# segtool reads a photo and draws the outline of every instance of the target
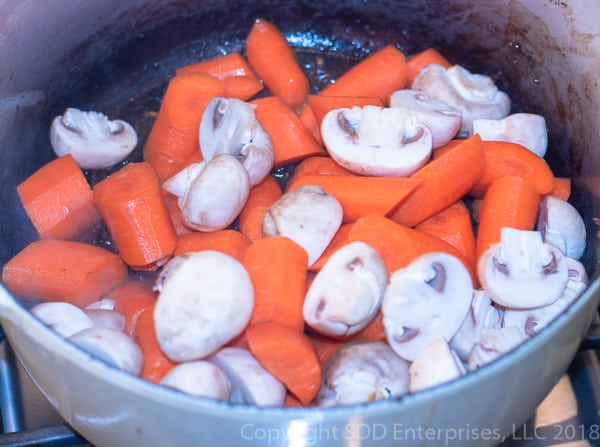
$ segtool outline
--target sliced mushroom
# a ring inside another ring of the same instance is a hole
[[[199,252],[192,252],[174,257],[166,264],[158,278],[155,287],[159,294],[154,311],[155,329],[158,342],[161,348],[170,359],[176,362],[182,362],[200,359],[211,354],[241,333],[249,321],[254,304],[254,294],[253,287],[246,269],[235,258],[220,252],[207,250]]]
[[[582,217],[572,204],[568,202],[553,196],[548,195],[543,198],[541,203],[539,216],[536,228],[541,232],[544,242],[551,244],[560,249],[565,256],[576,259],[580,259],[583,255],[586,245],[586,228]]]
[[[430,64],[421,70],[413,81],[411,89],[423,91],[431,97],[459,110],[462,116],[461,127],[459,137],[466,137],[473,134],[473,121],[478,118],[495,119],[502,119],[509,114],[511,105],[509,96],[498,89],[491,77],[481,74],[473,74],[463,67],[456,65],[446,68],[437,64]]]
[[[432,148],[435,149],[444,145],[457,135],[460,129],[462,120],[461,112],[455,108],[441,101],[432,98],[422,91],[409,89],[403,89],[393,93],[390,98],[390,107],[399,107],[404,109],[411,115],[415,116],[416,120],[429,128],[432,135]]]
[[[217,154],[226,153],[237,157],[249,174],[250,187],[260,183],[269,173],[273,167],[274,157],[274,152],[271,140],[262,126],[256,118],[254,111],[255,105],[233,98],[215,97],[207,106],[200,121],[199,136],[200,148],[205,160],[209,160]]]
[[[50,142],[57,156],[71,155],[82,169],[98,169],[111,167],[125,159],[135,148],[138,142],[137,133],[130,124],[122,120],[110,120],[104,114],[93,111],[84,111],[74,108],[67,108],[63,115],[58,116],[53,120],[50,130]]]
[[[117,368],[134,375],[140,375],[143,363],[143,355],[141,350],[130,336],[121,331],[104,327],[92,327],[78,332],[67,338],[72,342],[93,356]]]
[[[409,370],[410,382],[410,391],[413,393],[450,381],[466,374],[466,369],[458,357],[450,348],[445,338],[439,337],[425,346],[418,356],[410,366]]]
[[[425,346],[441,336],[448,341],[455,335],[469,311],[473,292],[471,277],[462,262],[455,257],[442,252],[430,252],[419,257],[406,267],[398,270],[392,274],[384,295],[382,306],[383,322],[387,341],[398,355],[410,361],[415,360]]]
[[[190,165],[168,180],[163,184],[163,188],[177,196],[183,222],[186,226],[199,231],[216,231],[228,227],[236,218],[245,204],[248,197],[250,187],[248,173],[236,157],[228,154],[218,154],[208,161]]]
[[[98,300],[91,303],[84,308],[87,309],[99,309],[114,310],[116,305],[116,303],[114,299],[108,298],[102,298]]]
[[[124,314],[118,311],[106,309],[90,309],[86,308],[85,312],[92,321],[95,327],[104,327],[113,329],[123,331],[125,327],[125,318]]]
[[[214,399],[223,401],[228,400],[231,389],[230,381],[224,371],[212,362],[204,360],[182,363],[173,367],[161,380],[160,384],[194,396]]]
[[[407,393],[409,385],[408,362],[397,356],[387,344],[382,342],[363,341],[344,344],[330,356],[323,367],[321,387],[316,399],[317,405],[324,406],[347,405],[396,398]]]
[[[342,206],[336,198],[326,193],[320,186],[306,185],[286,193],[266,211],[262,224],[262,231],[264,236],[272,236],[279,235],[288,237],[305,249],[308,254],[308,265],[311,266],[321,255],[341,225],[343,214]]]
[[[517,309],[545,306],[557,300],[563,292],[568,280],[568,269],[565,257],[559,249],[542,241],[541,233],[537,231],[530,231],[504,227],[501,233],[501,240],[486,251],[481,257],[478,263],[478,276],[482,286],[496,304]]]
[[[584,266],[578,261],[571,258],[566,258],[569,273],[567,285],[561,296],[554,302],[546,306],[537,307],[529,309],[518,309],[506,308],[503,313],[503,317],[502,321],[504,326],[514,326],[518,328],[528,336],[533,336],[538,333],[563,312],[580,294],[584,290],[588,283],[588,278]]]
[[[400,107],[386,108],[367,105],[363,107],[336,109],[327,113],[323,119],[321,126],[322,139],[331,157],[342,166],[358,174],[377,176],[408,176],[422,166],[429,160],[432,148],[432,138],[431,131]]]
[[[545,155],[547,149],[548,139],[548,135],[545,118],[540,115],[528,113],[516,113],[507,116],[501,119],[490,119],[478,118],[473,121],[473,133],[479,134],[482,140],[487,141],[491,140],[500,141],[506,141],[520,144],[535,153],[541,157]]]
[[[493,329],[487,329],[483,331],[481,338],[478,343],[474,346],[467,363],[467,367],[469,371],[473,371],[491,362],[515,348],[528,338],[521,330],[514,326],[510,326]]]
[[[475,344],[480,340],[482,332],[486,329],[495,329],[501,327],[502,323],[502,314],[497,308],[492,305],[492,301],[486,293],[482,290],[474,290],[473,297],[470,309],[462,324],[455,335],[450,342],[450,346],[460,359],[466,362]]]
[[[82,330],[93,327],[94,323],[90,317],[80,308],[70,303],[56,301],[58,302],[46,302],[38,304],[31,309],[32,314],[42,321],[46,325],[50,327],[64,337],[68,337]]]
[[[352,335],[365,327],[373,318],[380,308],[388,277],[386,265],[377,251],[363,242],[353,242],[344,246],[335,252],[315,277],[305,297],[303,311],[305,322],[316,331],[322,334],[336,337]]]
[[[225,372],[231,383],[231,392],[228,400],[233,403],[246,404],[262,406],[280,406],[284,404],[286,396],[286,389],[284,385],[263,367],[259,363],[249,350],[235,347],[224,347],[210,357],[210,360]]]

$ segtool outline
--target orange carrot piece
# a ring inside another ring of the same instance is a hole
[[[194,152],[199,152],[198,129],[204,110],[212,98],[216,96],[223,96],[225,92],[224,82],[206,73],[190,73],[177,76],[171,79],[163,96],[161,105],[143,149],[143,155],[146,161],[150,162],[156,171],[161,182],[167,179],[185,167],[189,162],[190,158]]]
[[[133,337],[142,351],[143,359],[142,371],[140,377],[152,383],[158,383],[176,364],[165,355],[161,349],[156,337],[154,321],[154,304],[146,307],[140,312],[135,325]]]
[[[306,290],[308,255],[302,247],[287,237],[279,236],[274,236],[258,240],[248,247],[242,262],[249,274],[254,287],[255,303],[249,325],[267,321],[275,321],[300,331],[304,329],[303,306]]]
[[[331,338],[318,334],[309,333],[309,337],[314,346],[320,362],[322,366],[332,354],[345,343],[345,341]]]
[[[293,408],[302,407],[303,405],[294,395],[288,392],[286,395],[283,407]]]
[[[298,114],[299,119],[310,132],[314,138],[317,143],[322,146],[323,142],[320,129],[320,124],[317,120],[313,111],[308,103],[303,106]]]
[[[70,154],[55,159],[43,166],[17,186],[17,192],[23,206],[40,238],[74,239],[100,220],[100,216],[94,204],[92,190],[80,168]]]
[[[137,269],[150,269],[155,267],[155,263],[172,254],[177,243],[177,239],[170,215],[164,200],[162,189],[155,171],[147,162],[129,164],[97,184],[93,190],[96,203],[121,256],[127,264]]]
[[[293,110],[299,108],[306,100],[309,90],[309,83],[307,78],[298,63],[292,50],[285,37],[278,28],[271,23],[263,19],[257,19],[249,33],[246,40],[246,52],[249,64],[271,93]]]
[[[294,178],[288,187],[288,191],[306,185],[317,185],[321,187],[329,194],[335,197],[343,207],[343,223],[352,222],[361,217],[373,214],[385,216],[392,212],[395,208],[410,196],[413,191],[421,184],[420,180],[404,177],[370,177],[354,175],[321,174],[306,174]]]
[[[459,200],[480,180],[486,166],[481,138],[476,134],[471,137],[462,141],[440,156],[435,158],[413,174],[410,178],[422,180],[422,184],[411,194],[391,216],[393,220],[403,225],[411,227],[425,220]]]
[[[472,265],[455,247],[440,239],[420,231],[397,223],[386,217],[371,215],[359,219],[353,223],[349,235],[350,242],[359,241],[365,242],[379,252],[383,259],[390,274],[403,267],[407,266],[416,258],[428,252],[444,252],[452,255],[461,260],[470,273],[474,283],[476,277]]]
[[[263,84],[259,81],[249,76],[236,76],[234,77],[230,77],[223,80],[224,84],[224,96],[228,98],[235,98],[246,101],[252,98],[263,90]]]
[[[177,246],[173,255],[177,255],[189,252],[207,250],[215,250],[229,255],[240,261],[242,260],[247,249],[251,245],[252,241],[245,235],[237,230],[229,229],[218,230],[220,231],[208,232],[194,232],[178,236],[177,241]]]
[[[142,311],[149,306],[153,305],[156,301],[157,297],[157,293],[152,290],[152,285],[138,280],[131,280],[113,289],[106,297],[115,301],[115,306],[114,310],[119,312],[125,316],[125,324],[124,331],[133,336],[137,321]]]
[[[46,301],[66,301],[80,307],[84,307],[106,295],[110,290],[124,282],[128,273],[127,268],[119,256],[107,250],[88,244],[72,241],[53,239],[44,239],[31,243],[5,264],[2,273],[2,282],[11,292],[20,297]]]
[[[540,201],[540,196],[534,184],[528,180],[518,176],[507,176],[496,179],[487,190],[481,204],[477,237],[477,260],[492,245],[500,241],[502,227],[509,227],[521,230],[533,230],[537,219]]]
[[[308,128],[306,128],[298,116],[284,103],[276,97],[272,96],[257,99],[251,102],[256,105],[255,111],[256,117],[271,139],[275,153],[274,166],[279,166],[295,162],[308,157],[318,155],[326,155],[325,151],[321,145],[317,142]]]
[[[355,174],[338,164],[333,158],[326,156],[313,156],[303,160],[295,167],[293,176],[290,182],[296,177],[307,174],[318,174],[325,175],[329,174],[348,175],[355,175]]]
[[[379,97],[365,97],[343,96],[335,96],[309,95],[308,99],[309,105],[313,112],[319,127],[320,128],[324,116],[331,110],[342,108],[351,108],[355,106],[363,107],[367,105],[372,105],[381,107],[385,106],[383,102]]]
[[[250,325],[246,330],[250,350],[260,363],[267,370],[283,383],[287,388],[302,404],[306,405],[313,401],[319,390],[321,379],[321,366],[314,347],[309,338],[300,331],[296,329],[274,321],[267,322]]]
[[[233,52],[219,56],[177,68],[175,74],[179,75],[191,73],[207,73],[222,80],[233,77],[249,77],[255,80],[258,79],[246,60],[239,52]]]
[[[174,195],[163,189],[163,194],[165,203],[169,212],[170,217],[175,231],[178,236],[180,235],[192,233],[194,231],[188,227],[184,224],[183,219],[179,205],[177,196]]]
[[[554,187],[548,194],[565,201],[569,201],[568,200],[571,194],[571,178],[567,177],[555,177],[555,183]]]
[[[420,52],[407,56],[407,74],[408,78],[407,81],[408,85],[411,85],[414,79],[425,66],[432,64],[437,64],[442,66],[445,68],[449,68],[451,64],[439,51],[432,47],[430,47]]]
[[[248,198],[238,218],[240,232],[247,236],[250,240],[254,242],[262,238],[262,222],[266,212],[282,195],[281,189],[277,181],[272,176],[267,176],[262,182],[251,188]]]
[[[313,272],[318,271],[322,268],[332,255],[340,248],[349,243],[349,234],[352,227],[352,223],[347,223],[341,225],[336,233],[324,251],[318,259],[308,269]]]
[[[374,341],[381,342],[386,340],[385,331],[383,323],[383,315],[381,309],[370,322],[367,326],[347,339],[347,341],[354,341],[358,340],[363,341]]]
[[[328,85],[318,94],[326,96],[377,97],[386,105],[389,101],[389,97],[394,91],[405,88],[407,84],[407,67],[405,55],[395,47],[389,45],[371,54],[371,55],[359,62],[335,80],[335,83]]]
[[[483,151],[485,159],[485,169],[483,175],[469,193],[470,197],[481,198],[484,196],[487,189],[497,178],[504,176],[520,176],[528,179],[532,182],[539,194],[547,194],[554,188],[555,182],[555,178],[550,168],[544,159],[521,145],[517,143],[502,141],[483,141]]]

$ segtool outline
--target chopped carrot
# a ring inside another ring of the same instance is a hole
[[[349,243],[349,234],[353,224],[347,223],[341,225],[338,229],[334,236],[326,248],[319,258],[309,268],[310,271],[319,271],[325,264],[334,253],[340,248]]]
[[[179,75],[191,73],[206,73],[222,80],[233,77],[249,77],[258,80],[255,74],[246,60],[239,52],[232,52],[227,54],[218,56],[205,60],[199,62],[193,63],[177,68],[175,74]]]
[[[313,333],[309,333],[309,337],[314,346],[320,362],[322,366],[332,354],[341,346],[345,343],[345,341],[331,338],[325,336],[320,334]]]
[[[84,307],[106,295],[110,290],[124,282],[128,276],[127,268],[119,256],[105,249],[89,244],[72,241],[53,239],[44,239],[31,243],[5,264],[2,274],[2,282],[11,292],[20,297],[45,301],[66,301],[80,307]]]
[[[166,205],[175,231],[178,236],[191,233],[193,230],[186,226],[184,223],[180,208],[178,202],[178,198],[174,195],[163,189],[163,194]]]
[[[432,47],[430,47],[420,52],[407,56],[407,75],[408,77],[407,82],[410,87],[414,79],[422,69],[431,64],[437,64],[442,66],[445,68],[449,68],[451,64],[439,51]]]
[[[324,117],[329,111],[342,108],[351,108],[355,106],[363,107],[367,105],[372,105],[380,107],[384,106],[383,101],[377,97],[364,97],[342,96],[309,95],[308,100],[309,105],[313,112],[320,129],[320,127]]]
[[[306,174],[319,174],[324,175],[328,174],[351,175],[355,175],[355,174],[338,164],[333,158],[326,156],[314,156],[302,160],[295,168],[291,181],[292,183],[294,178]]]
[[[115,301],[115,310],[123,314],[125,318],[125,324],[124,331],[129,334],[133,335],[136,323],[142,311],[149,306],[153,305],[156,301],[158,295],[152,290],[152,285],[138,280],[131,280],[113,289],[106,297]]]
[[[477,237],[477,260],[492,245],[500,241],[502,227],[509,227],[521,230],[533,230],[537,219],[540,201],[540,196],[536,188],[531,181],[518,176],[506,176],[496,179],[487,190],[481,204]]]
[[[285,399],[284,404],[285,405],[282,406],[291,408],[302,407],[303,405],[294,395],[288,392]]]
[[[486,166],[482,142],[480,135],[476,134],[471,137],[462,141],[440,156],[435,158],[410,176],[411,178],[422,180],[422,184],[411,194],[391,216],[393,220],[403,225],[412,227],[451,205],[464,196],[480,180]]]
[[[539,194],[547,194],[554,188],[555,182],[555,178],[550,168],[544,159],[530,150],[520,144],[504,141],[483,141],[483,151],[485,159],[485,169],[483,175],[469,193],[470,197],[481,198],[484,196],[487,189],[497,178],[504,176],[520,176],[528,179],[532,182]]]
[[[17,192],[23,206],[40,238],[74,239],[100,220],[100,216],[94,204],[92,191],[83,173],[71,155],[65,155],[51,161],[43,166],[17,186]]]
[[[571,178],[567,177],[555,177],[555,183],[554,188],[547,194],[558,198],[567,202],[571,194]]]
[[[239,226],[240,231],[252,241],[256,241],[262,238],[262,222],[266,212],[282,195],[281,188],[273,176],[267,176],[262,182],[251,188],[248,198],[238,218]]]
[[[250,350],[262,366],[284,384],[287,388],[302,404],[306,405],[313,401],[317,394],[320,387],[321,377],[321,366],[314,347],[309,338],[302,332],[296,329],[274,321],[254,324],[247,327],[246,333]]]
[[[285,37],[278,28],[271,23],[263,19],[257,19],[249,33],[246,40],[246,52],[249,64],[271,93],[293,110],[298,109],[306,100],[309,89],[309,83],[307,78],[298,63],[292,50]]]
[[[154,321],[154,312],[155,304],[146,307],[140,312],[135,325],[133,336],[142,351],[143,357],[143,365],[140,377],[152,383],[158,383],[176,364],[165,355],[161,349],[156,336]]]
[[[212,232],[194,232],[178,236],[177,241],[177,246],[173,255],[179,255],[188,252],[207,250],[215,250],[229,255],[240,261],[242,260],[247,249],[252,242],[245,234],[233,229],[225,229]]]
[[[224,82],[213,76],[206,73],[192,73],[176,76],[170,80],[163,96],[160,108],[143,148],[143,156],[155,169],[161,182],[167,179],[188,165],[191,156],[195,152],[199,152],[198,129],[204,110],[210,101],[216,96],[223,96],[225,92]]]
[[[130,266],[142,270],[155,268],[157,262],[172,254],[177,243],[176,235],[169,212],[165,203],[161,186],[155,172],[147,161],[129,164],[97,184],[93,190],[97,205],[122,259]]]
[[[314,138],[317,143],[322,146],[323,142],[321,134],[320,126],[311,107],[307,102],[301,109],[298,114],[299,119],[310,132]]]
[[[254,288],[255,302],[250,324],[260,323],[266,321],[275,321],[302,331],[304,327],[303,304],[306,291],[308,256],[306,251],[299,245],[287,237],[279,236],[262,238],[248,247],[242,262],[249,274]]]
[[[409,197],[414,190],[421,184],[420,180],[404,177],[371,177],[355,175],[348,175],[328,174],[324,175],[316,174],[304,174],[293,178],[292,182],[288,186],[288,191],[306,185],[317,185],[321,187],[329,194],[335,197],[343,207],[343,223],[351,222],[361,217],[373,214],[385,216],[392,212],[396,207]]]
[[[230,77],[223,80],[224,84],[224,96],[228,98],[236,98],[245,101],[249,100],[263,90],[263,84],[259,81],[249,76],[236,76],[234,77]]]
[[[336,79],[334,83],[324,88],[319,94],[325,96],[378,97],[385,104],[389,103],[389,96],[395,91],[405,88],[407,84],[407,67],[405,55],[391,44],[370,55],[352,67]]]
[[[237,336],[226,344],[227,347],[237,347],[241,348],[248,349],[248,345],[246,336],[245,331],[244,331]]]
[[[450,206],[415,226],[415,229],[439,238],[451,244],[467,258],[475,269],[476,251],[476,243],[474,230],[470,212],[463,201],[459,200]]]
[[[251,102],[256,105],[255,111],[256,117],[271,139],[274,149],[275,154],[274,165],[276,167],[295,162],[308,157],[318,155],[326,155],[323,147],[317,142],[308,128],[306,128],[298,116],[284,103],[276,97],[272,96],[257,99]]]
[[[383,323],[383,314],[380,310],[375,316],[368,324],[366,327],[349,337],[347,341],[354,341],[358,340],[365,341],[376,341],[380,342],[386,340],[385,331]]]

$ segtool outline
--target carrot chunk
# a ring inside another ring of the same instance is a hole
[[[225,229],[212,232],[194,232],[178,236],[177,241],[177,246],[174,252],[174,256],[188,252],[207,250],[215,250],[229,255],[240,261],[242,260],[247,249],[251,245],[252,241],[245,235],[237,230],[229,229]]]
[[[248,198],[240,214],[238,219],[240,231],[252,241],[256,241],[262,238],[262,222],[266,212],[282,195],[281,189],[277,181],[272,176],[267,176],[262,182],[251,188]]]
[[[133,336],[136,323],[142,311],[149,306],[153,305],[156,301],[157,297],[157,293],[153,291],[150,284],[137,280],[131,280],[113,289],[107,296],[108,299],[114,300],[115,304],[114,310],[119,312],[125,316],[125,324],[124,331]]]
[[[355,106],[362,107],[369,105],[383,107],[384,105],[383,101],[377,97],[364,97],[342,96],[333,96],[309,95],[309,105],[312,110],[318,125],[320,127],[324,117],[329,111],[341,108],[351,108]]]

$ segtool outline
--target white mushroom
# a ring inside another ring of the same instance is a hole
[[[236,347],[224,347],[211,356],[210,360],[224,371],[230,380],[232,389],[228,400],[233,403],[246,404],[262,406],[280,406],[284,404],[286,396],[286,389],[284,385],[263,367],[256,359],[249,350]]]
[[[362,107],[335,109],[326,114],[321,125],[321,133],[323,141],[331,157],[342,166],[353,172],[364,175],[397,177],[410,175],[429,160],[432,148],[432,138],[431,131],[400,107],[386,108],[367,105]]]
[[[541,157],[545,155],[547,148],[548,140],[548,136],[545,118],[540,115],[528,113],[516,113],[507,116],[501,119],[492,119],[478,118],[473,121],[473,134],[478,133],[483,141],[506,141],[519,144],[527,148]]]
[[[98,300],[91,303],[84,308],[87,309],[100,309],[113,310],[115,309],[116,303],[114,299],[110,298],[102,298]]]
[[[74,108],[67,108],[63,114],[54,118],[50,128],[50,142],[57,156],[72,155],[79,166],[84,169],[98,169],[111,167],[126,158],[136,147],[138,140],[136,132],[130,124],[122,120],[110,120],[104,114],[93,111],[84,111]]]
[[[373,318],[380,308],[383,295],[387,284],[388,277],[386,265],[377,251],[363,242],[353,242],[344,246],[335,252],[315,277],[305,297],[303,308],[304,321],[318,333],[336,337],[352,335],[365,327]]]
[[[230,382],[224,371],[212,362],[204,360],[182,363],[173,367],[161,380],[160,384],[194,396],[226,401],[229,397],[231,388]]]
[[[460,260],[448,254],[439,252],[430,252],[419,257],[406,267],[398,270],[391,275],[389,284],[385,292],[382,305],[383,323],[387,341],[398,355],[410,361],[415,360],[423,348],[439,337],[443,337],[448,341],[454,336],[464,320],[470,308],[473,290],[470,274]]]
[[[199,140],[201,151],[205,160],[209,160],[217,154],[226,153],[237,157],[248,172],[251,186],[258,184],[267,176],[273,167],[274,157],[274,152],[271,140],[262,126],[256,118],[254,110],[256,106],[252,104],[233,98],[215,97],[207,106],[201,119],[199,131]]]
[[[576,259],[580,259],[583,255],[586,245],[586,228],[582,217],[572,204],[568,202],[553,196],[548,195],[543,198],[541,203],[539,216],[536,228],[541,232],[544,242],[554,245],[562,251],[565,256]]]
[[[505,354],[519,345],[528,338],[521,330],[514,326],[493,329],[488,329],[484,330],[479,341],[474,347],[467,363],[467,367],[469,371],[473,371]]]
[[[473,74],[464,67],[457,65],[447,68],[437,64],[430,64],[421,70],[413,81],[411,88],[417,90],[423,91],[431,97],[445,103],[461,112],[462,120],[459,136],[464,138],[473,134],[473,120],[480,118],[495,119],[502,119],[510,113],[510,99],[507,94],[498,89],[491,77],[481,74]]]
[[[169,358],[176,362],[182,362],[200,359],[211,354],[241,333],[249,321],[254,304],[254,293],[252,284],[246,269],[235,258],[220,252],[207,250],[199,252],[192,252],[174,257],[165,265],[154,287],[160,292],[154,310],[155,329],[158,342],[161,348]]]
[[[470,309],[461,326],[450,342],[450,347],[462,360],[466,362],[475,344],[480,340],[482,332],[486,329],[493,329],[501,327],[502,323],[502,314],[497,308],[492,305],[492,301],[486,293],[482,290],[474,290],[473,298]]]
[[[503,227],[501,234],[501,240],[486,251],[481,257],[478,263],[478,276],[481,284],[493,301],[500,305],[513,308],[530,308],[548,305],[557,300],[563,292],[568,280],[568,269],[565,257],[560,250],[553,246],[543,242],[540,232],[534,231],[518,230],[513,228]]]
[[[123,331],[125,327],[125,317],[123,313],[114,310],[93,308],[92,309],[86,308],[85,312],[92,321],[95,327],[105,327],[117,330]]]
[[[72,342],[93,356],[98,358],[104,361],[110,365],[134,375],[140,375],[143,363],[143,355],[139,347],[130,336],[121,331],[103,327],[92,327],[78,332],[67,338]]]
[[[584,266],[578,261],[571,258],[566,258],[569,273],[567,285],[562,294],[558,299],[549,305],[527,309],[518,309],[506,308],[503,313],[503,326],[516,326],[527,335],[532,336],[538,333],[563,312],[580,294],[584,290],[588,283],[588,278]]]
[[[177,196],[183,222],[186,226],[199,231],[214,231],[226,228],[235,220],[246,202],[250,189],[248,173],[236,157],[228,154],[218,154],[209,160],[190,165],[169,179],[163,184],[163,188]]]
[[[343,214],[342,206],[336,198],[326,193],[321,187],[312,185],[305,185],[286,193],[266,211],[262,224],[263,236],[272,236],[279,235],[288,237],[305,249],[308,254],[308,265],[311,266],[321,255],[341,225]]]
[[[42,321],[46,325],[50,327],[64,337],[68,337],[82,330],[93,327],[94,323],[90,317],[80,308],[70,303],[56,301],[58,302],[46,302],[38,304],[31,309],[32,314]]]
[[[393,93],[390,98],[390,107],[399,107],[404,109],[411,115],[415,116],[416,120],[429,128],[432,135],[432,148],[435,149],[444,145],[457,135],[460,129],[462,120],[461,112],[455,108],[441,101],[432,98],[424,92],[410,89],[403,89]]]
[[[321,387],[316,399],[317,404],[321,406],[348,405],[398,397],[407,393],[409,385],[408,362],[397,356],[387,344],[380,342],[363,341],[345,344],[333,353],[326,362],[323,367]]]
[[[466,369],[456,354],[450,348],[447,342],[443,337],[439,337],[425,346],[418,356],[410,366],[409,370],[410,382],[410,392],[414,393],[452,380],[466,374]]]

